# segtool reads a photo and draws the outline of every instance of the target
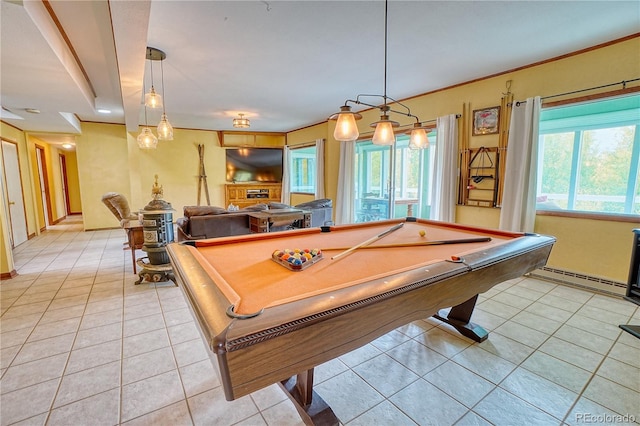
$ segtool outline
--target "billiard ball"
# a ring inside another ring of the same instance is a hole
[[[423,237],[427,234],[426,233],[425,230],[420,230],[419,233],[420,236]]]

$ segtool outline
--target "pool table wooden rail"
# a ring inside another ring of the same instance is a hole
[[[291,377],[360,347],[405,324],[437,314],[442,308],[461,306],[462,318],[450,318],[464,326],[469,320],[477,295],[506,280],[519,277],[545,264],[555,240],[551,237],[531,235],[469,254],[459,263],[447,261],[437,262],[418,269],[389,276],[384,278],[277,306],[267,307],[258,317],[247,319],[235,319],[226,315],[227,308],[232,304],[193,255],[194,248],[187,245],[169,244],[168,251],[178,280],[209,347],[217,357],[226,398],[232,400]]]

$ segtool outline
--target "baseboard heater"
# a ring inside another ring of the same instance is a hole
[[[532,271],[529,275],[532,277],[538,277],[550,281],[572,286],[583,288],[602,293],[618,296],[625,296],[627,285],[628,284],[602,278],[545,266],[539,269]]]

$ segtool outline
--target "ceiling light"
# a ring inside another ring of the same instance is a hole
[[[150,61],[150,66],[151,88],[150,92],[145,94],[145,107],[156,108],[162,108],[162,113],[160,121],[157,127],[158,139],[161,140],[173,140],[173,128],[167,117],[165,106],[165,102],[163,102],[163,98],[165,98],[164,85],[163,61],[167,58],[165,52],[152,47],[147,47],[146,59]],[[160,61],[161,69],[162,97],[155,91],[153,77],[153,61]],[[146,115],[146,108],[145,110],[145,117]]]
[[[104,109],[100,108],[102,109],[97,109],[97,112],[103,114],[110,114],[112,110]]]
[[[399,101],[387,96],[387,43],[388,33],[387,29],[388,19],[388,0],[385,0],[385,9],[384,16],[385,20],[384,33],[384,91],[383,95],[368,95],[362,94],[357,96],[355,100],[347,100],[340,108],[340,112],[332,115],[329,120],[338,120],[334,132],[334,138],[339,141],[353,141],[358,138],[359,132],[355,121],[363,117],[359,114],[352,112],[348,103],[360,104],[379,109],[381,112],[381,119],[370,126],[375,127],[372,143],[379,145],[392,145],[395,141],[395,128],[401,125],[397,122],[389,119],[389,112],[415,118],[418,125],[420,125],[420,121],[417,116],[411,114],[410,109]],[[382,98],[382,105],[376,105],[364,102],[360,100],[363,97],[373,97]],[[390,108],[388,101],[402,107],[407,111],[397,111]],[[411,139],[416,138],[415,143],[419,143],[418,138],[423,135],[417,130],[415,135],[412,133]]]
[[[136,139],[140,149],[156,149],[158,142],[158,138],[156,137],[148,126],[147,115],[147,108],[144,104],[145,126],[141,130],[139,134]],[[143,92],[144,90],[144,79],[143,81]]]
[[[33,108],[25,108],[25,111],[29,113],[36,114],[40,114],[41,111],[39,109]]]
[[[358,113],[351,112],[351,106],[343,105],[339,113],[333,115],[328,119],[337,120],[336,127],[334,133],[334,139],[341,141],[352,141],[358,139],[359,133],[355,121],[359,120],[363,117]]]
[[[422,126],[421,123],[417,122],[410,131],[405,132],[410,135],[409,148],[412,149],[426,149],[429,145],[427,134],[433,130],[432,128]]]
[[[146,59],[150,60],[151,86],[150,91],[145,94],[145,106],[149,108],[159,108],[163,107],[163,101],[161,96],[157,94],[154,87],[153,70],[153,61],[158,60],[162,61],[166,56],[163,52],[155,48],[147,47]]]
[[[158,139],[153,133],[149,127],[143,127],[140,133],[137,138],[137,142],[140,149],[153,149],[157,148]]]
[[[0,107],[0,118],[8,119],[23,120],[24,118],[15,114],[4,107]]]
[[[72,144],[68,143],[64,143],[63,142],[62,147],[66,149],[70,149],[74,146]]]
[[[233,127],[236,128],[249,128],[250,126],[250,120],[246,118],[244,118],[244,114],[240,113],[239,112],[239,117],[233,119]]]
[[[388,114],[389,107],[385,104],[381,109],[382,113],[380,120],[370,125],[375,128],[375,131],[371,142],[375,145],[392,145],[395,141],[395,137],[394,128],[399,126],[398,122],[390,120]]]

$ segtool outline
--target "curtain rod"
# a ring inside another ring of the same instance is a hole
[[[437,118],[428,120],[422,121],[420,121],[421,125],[423,123],[426,123],[437,122]],[[457,119],[461,117],[463,115],[459,114],[456,114],[455,117]],[[402,125],[401,127],[403,127]]]
[[[624,90],[626,88],[626,84],[632,82],[640,81],[640,78],[636,78],[629,80],[623,80],[619,82],[583,89],[578,90],[564,93],[546,96],[541,98],[542,100],[569,95],[598,89],[610,87],[618,85],[622,85]],[[511,103],[517,106],[526,103],[526,99],[525,101],[518,101]]]

